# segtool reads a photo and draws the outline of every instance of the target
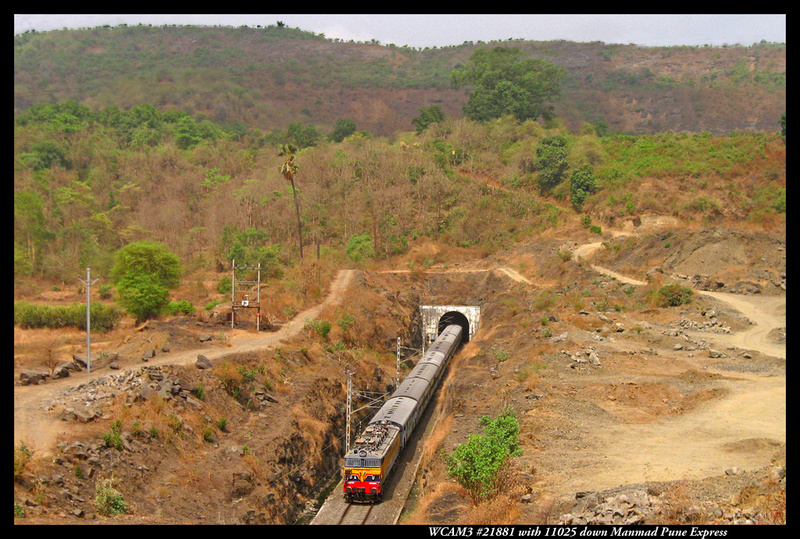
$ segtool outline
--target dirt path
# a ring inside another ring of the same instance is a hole
[[[745,296],[727,293],[704,291],[697,291],[697,293],[713,298],[726,304],[740,312],[753,322],[752,328],[746,331],[741,331],[734,334],[700,334],[709,341],[713,341],[722,346],[735,346],[742,349],[755,350],[774,357],[786,359],[786,345],[772,342],[768,335],[774,328],[781,328],[786,326],[786,296],[767,296],[753,295]]]
[[[66,378],[51,381],[44,385],[28,386],[14,386],[14,447],[23,442],[40,456],[52,455],[59,440],[59,435],[65,430],[64,423],[45,409],[51,403],[66,389],[109,374],[110,370],[102,369],[91,373],[81,372]],[[247,333],[236,335],[230,340],[232,347],[201,349],[162,354],[150,360],[147,365],[185,365],[196,361],[198,354],[202,354],[212,360],[234,352],[250,351],[279,344],[284,340],[297,334],[303,329],[307,320],[313,320],[326,305],[337,303],[355,275],[355,270],[340,270],[331,285],[328,296],[323,302],[300,313],[276,332],[263,335],[255,335]]]
[[[768,464],[778,445],[786,441],[785,417],[786,413],[786,388],[785,377],[766,377],[741,375],[721,383],[730,392],[725,398],[711,400],[690,413],[667,417],[655,422],[640,424],[621,423],[617,425],[589,429],[583,436],[583,441],[589,448],[576,457],[582,463],[582,468],[592,473],[570,473],[557,488],[563,494],[589,490],[601,490],[625,484],[686,479],[697,479],[724,474],[725,470],[732,467],[748,470],[758,469]]]

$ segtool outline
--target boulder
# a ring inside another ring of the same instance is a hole
[[[210,360],[205,356],[201,354],[200,353],[197,357],[196,366],[197,368],[202,369],[208,369],[212,368],[212,365]]]
[[[77,366],[79,370],[82,369],[86,369],[88,364],[86,358],[81,356],[75,355],[73,355],[73,363]]]
[[[77,420],[86,423],[93,421],[98,415],[93,409],[81,404],[75,404],[75,405],[67,407],[59,414],[59,418],[64,421],[72,421]]]
[[[54,368],[52,375],[52,379],[57,379],[64,378],[68,377],[73,369],[68,367],[68,365],[74,365],[71,363],[65,363],[67,364],[62,364]]]
[[[46,382],[49,377],[50,379],[50,374],[47,370],[39,369],[28,369],[21,372],[19,376],[19,380],[22,385],[36,385],[40,383]]]

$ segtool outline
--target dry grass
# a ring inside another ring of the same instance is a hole
[[[299,404],[291,407],[291,414],[297,424],[298,430],[309,445],[307,453],[309,457],[308,461],[311,466],[316,467],[323,457],[323,448],[330,425],[313,417]]]
[[[474,525],[510,525],[516,523],[518,519],[517,500],[516,496],[501,494],[487,501],[474,506],[464,514],[459,524]]]
[[[402,523],[412,525],[418,525],[431,524],[433,521],[431,516],[442,512],[441,499],[450,499],[457,498],[459,501],[452,505],[448,505],[447,509],[464,509],[466,501],[463,488],[455,483],[447,481],[438,483],[430,490],[422,494],[417,503],[416,510]]]
[[[436,456],[442,443],[450,432],[454,415],[451,414],[439,420],[431,433],[425,443],[422,456],[420,462],[423,467]]]
[[[773,490],[767,495],[764,501],[763,508],[756,524],[773,525],[786,525],[786,492],[785,488],[778,489],[775,485]]]

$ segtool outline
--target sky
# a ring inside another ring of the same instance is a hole
[[[43,31],[67,28],[91,28],[104,25],[117,26],[121,24],[182,25],[268,26],[280,21],[288,26],[347,41],[377,41],[381,43],[422,48],[458,45],[467,42],[519,39],[543,41],[558,40],[628,44],[647,46],[693,45],[750,45],[763,41],[786,43],[786,14],[642,14],[636,15],[614,14],[545,14],[283,14],[14,14],[14,35],[30,30]]]

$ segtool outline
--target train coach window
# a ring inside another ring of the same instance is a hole
[[[380,459],[375,459],[369,458],[371,459],[366,459],[366,467],[371,468],[375,468],[380,467],[381,463]]]

